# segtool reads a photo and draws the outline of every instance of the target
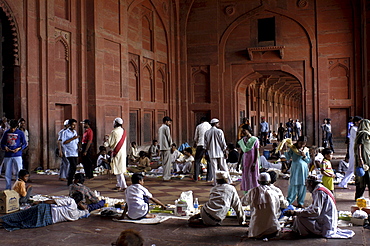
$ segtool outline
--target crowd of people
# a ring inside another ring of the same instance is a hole
[[[329,238],[348,238],[354,235],[353,231],[337,229],[338,214],[336,210],[334,194],[334,179],[341,175],[342,181],[337,187],[346,189],[349,179],[356,175],[356,198],[362,197],[366,187],[370,185],[369,166],[370,143],[370,121],[357,116],[353,118],[348,130],[348,162],[342,161],[336,174],[331,162],[334,150],[330,119],[325,119],[322,129],[323,139],[323,148],[307,147],[307,138],[302,135],[302,122],[290,119],[284,126],[281,122],[279,128],[271,134],[268,123],[262,117],[258,136],[254,136],[252,127],[246,118],[239,127],[235,144],[226,142],[219,119],[214,118],[209,121],[203,117],[195,129],[193,149],[187,143],[181,144],[181,151],[172,140],[170,128],[173,120],[167,115],[158,131],[158,140],[154,140],[148,151],[140,150],[135,141],[127,148],[127,132],[122,126],[124,121],[117,117],[113,122],[113,131],[105,136],[103,145],[99,147],[98,158],[93,159],[93,132],[91,128],[91,121],[87,119],[81,122],[85,130],[81,139],[76,130],[77,121],[73,119],[65,120],[63,129],[58,134],[58,154],[62,159],[60,173],[60,180],[67,181],[71,198],[64,201],[50,201],[51,207],[43,205],[29,211],[34,215],[39,213],[39,209],[50,211],[52,220],[45,218],[47,224],[84,217],[88,212],[103,206],[104,202],[95,197],[89,188],[83,185],[85,178],[93,179],[93,169],[95,165],[109,169],[117,178],[116,190],[125,192],[126,205],[121,218],[137,219],[153,217],[149,212],[149,200],[165,208],[164,204],[154,197],[144,186],[144,177],[142,173],[150,172],[152,161],[160,161],[163,171],[162,182],[170,182],[173,175],[188,174],[194,182],[198,182],[201,175],[206,174],[206,180],[212,187],[209,200],[202,208],[199,213],[189,219],[189,225],[220,225],[225,218],[229,208],[233,208],[240,224],[245,226],[246,220],[242,205],[249,205],[251,209],[251,218],[249,226],[249,237],[254,238],[274,237],[281,229],[278,219],[283,215],[295,217],[293,230],[303,236],[314,235]],[[30,173],[22,167],[22,151],[28,147],[28,141],[24,132],[24,123],[12,120],[9,123],[9,129],[2,132],[1,147],[5,151],[4,162],[6,169],[6,188],[10,190],[12,171],[18,173],[18,179],[12,188],[20,194],[22,203],[28,201],[33,187],[26,184]],[[288,163],[289,175],[289,184],[286,199],[281,190],[273,184],[276,179],[276,172],[265,173],[267,168],[263,168],[260,146],[265,146],[271,142],[275,143],[272,153],[275,158]],[[18,228],[19,216],[28,216],[24,210],[16,216],[3,216],[2,220],[11,228]],[[242,175],[240,189],[245,193],[240,199],[231,179],[231,175],[234,171]],[[59,207],[67,206],[76,213],[75,217],[63,217],[56,215]],[[313,203],[308,207],[303,207],[307,188],[312,194]],[[77,161],[80,156],[86,175],[76,173]],[[124,175],[128,169],[133,174],[131,178],[132,185],[128,187]],[[312,175],[315,170],[321,180]],[[30,224],[27,228],[31,228],[36,225]]]

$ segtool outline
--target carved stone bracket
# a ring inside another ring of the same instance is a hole
[[[59,29],[55,29],[54,37],[56,38],[56,41],[59,41],[64,45],[65,49],[65,60],[68,61],[69,61],[70,47],[71,34],[70,33]]]
[[[285,46],[268,46],[266,47],[255,47],[247,48],[248,53],[250,60],[253,60],[253,52],[262,52],[262,54],[269,51],[279,51],[279,55],[282,60],[284,56],[284,52]]]
[[[20,49],[19,45],[18,28],[14,18],[13,14],[8,5],[4,0],[0,0],[0,8],[3,10],[10,25],[11,33],[13,37],[12,42],[13,40],[13,49],[14,65],[20,65],[20,61],[19,54],[20,54],[19,49]]]

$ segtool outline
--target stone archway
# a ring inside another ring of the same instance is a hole
[[[2,44],[0,47],[0,65],[3,69],[0,73],[0,84],[4,85],[0,87],[0,116],[4,115],[8,118],[15,118],[17,119],[21,117],[21,106],[20,83],[20,78],[19,37],[18,28],[14,16],[6,2],[0,0],[0,36],[3,40]]]
[[[296,119],[304,122],[304,109],[302,92],[303,92],[302,84],[296,76],[281,70],[261,70],[248,74],[240,80],[236,87],[236,94],[237,106],[240,118],[240,122],[242,117],[246,117],[250,120],[254,132],[257,133],[259,124],[261,117],[265,117],[266,121],[269,123],[271,131],[276,131],[280,123],[285,124],[289,118]]]

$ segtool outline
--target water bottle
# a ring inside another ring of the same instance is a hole
[[[197,213],[199,213],[199,205],[198,198],[195,198],[194,205],[194,211],[195,215]]]

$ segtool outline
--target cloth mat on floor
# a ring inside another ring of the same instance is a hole
[[[145,218],[138,220],[122,219],[124,220],[112,219],[115,222],[127,223],[146,224],[158,224],[163,222],[169,219],[175,219],[188,220],[189,218],[189,216],[180,216],[182,217],[167,214],[163,213],[164,214],[156,214],[158,215],[154,218]]]

